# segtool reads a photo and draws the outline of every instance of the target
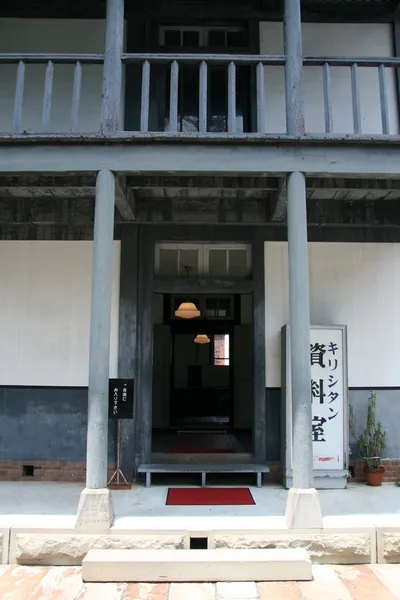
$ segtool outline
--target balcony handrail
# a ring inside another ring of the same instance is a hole
[[[350,67],[354,64],[356,64],[360,67],[378,67],[382,65],[386,67],[391,67],[395,68],[400,67],[400,58],[394,57],[321,57],[307,56],[307,55],[303,57],[303,64],[306,66],[322,66],[326,64],[333,67]]]
[[[18,64],[19,62],[39,64],[45,64],[49,62],[60,64],[74,64],[78,62],[82,63],[101,64],[104,62],[104,54],[58,54],[36,53],[0,53],[0,64]]]
[[[219,54],[178,54],[174,53],[170,54],[162,53],[123,53],[121,57],[124,64],[129,64],[140,63],[147,61],[154,63],[170,63],[176,61],[180,63],[190,63],[199,64],[203,62],[216,64],[223,63],[233,63],[244,65],[261,63],[267,65],[284,65],[287,58],[283,55],[273,55]]]
[[[152,76],[152,65],[163,64],[170,68],[170,91],[168,125],[168,131],[172,134],[179,134],[178,112],[180,79],[179,75],[180,67],[186,65],[193,65],[198,69],[199,83],[199,121],[198,130],[200,134],[215,135],[207,128],[209,84],[208,69],[216,65],[222,65],[226,68],[227,86],[227,133],[236,135],[237,69],[245,65],[255,67],[257,118],[257,134],[268,133],[266,118],[267,111],[265,77],[265,67],[273,66],[286,67],[286,55],[207,54],[131,53],[120,53],[121,61],[123,65],[136,64],[142,68],[142,83],[140,92],[140,133],[147,133],[149,129],[150,105],[150,83]],[[70,129],[71,133],[79,131],[79,115],[81,96],[81,87],[84,64],[93,65],[104,64],[105,54],[0,53],[0,64],[13,64],[17,66],[13,122],[13,133],[22,132],[22,113],[24,94],[25,66],[35,64],[42,64],[46,66],[42,111],[42,131],[50,131],[50,120],[55,66],[69,64],[74,66]],[[334,133],[331,73],[337,66],[349,69],[351,82],[353,129],[355,134],[362,134],[362,114],[360,98],[360,70],[365,67],[376,68],[378,73],[382,134],[389,135],[390,129],[388,74],[387,69],[400,69],[400,57],[346,57],[324,56],[318,57],[306,55],[302,58],[304,67],[322,67],[325,134]],[[106,119],[102,118],[100,130],[103,130]]]

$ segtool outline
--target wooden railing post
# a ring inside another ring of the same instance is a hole
[[[284,45],[286,58],[285,73],[286,107],[287,134],[295,136],[302,136],[305,132],[304,111],[302,95],[302,77],[303,61],[302,40],[301,21],[300,0],[285,0],[284,17]]]
[[[106,33],[104,62],[103,73],[103,85],[101,115],[101,130],[106,134],[110,134],[119,130],[120,110],[121,110],[122,62],[121,57],[123,46],[124,16],[124,0],[107,0]]]

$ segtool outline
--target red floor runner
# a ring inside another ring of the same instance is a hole
[[[251,505],[255,503],[249,488],[209,488],[170,488],[168,491],[166,505]]]

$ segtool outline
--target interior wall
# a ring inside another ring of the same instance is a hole
[[[319,57],[390,57],[394,55],[392,24],[302,23],[303,41],[303,55]],[[333,120],[333,132],[338,133],[353,133],[353,123],[351,81],[351,70],[347,67],[331,67],[331,85]],[[305,66],[303,73],[303,89],[306,133],[321,133],[325,131],[323,87],[323,72],[322,67]],[[359,67],[359,77],[362,133],[382,134],[378,68],[363,68]],[[273,133],[286,131],[284,66],[265,67],[265,82],[267,131]],[[260,27],[260,54],[280,55],[284,53],[283,40],[283,24],[276,22],[261,22]],[[398,108],[395,69],[386,69],[389,113],[389,131],[394,134],[398,134]]]
[[[71,19],[10,19],[2,18],[0,22],[0,53],[103,54],[105,46],[105,20]],[[99,130],[102,92],[102,64],[83,64],[82,73],[82,82],[78,131],[94,132]],[[25,71],[24,100],[22,118],[22,130],[37,132],[42,130],[41,123],[46,64],[27,64]],[[63,65],[55,64],[51,112],[51,132],[66,132],[70,130],[70,120],[72,100],[74,65]],[[11,131],[15,93],[17,65],[6,65],[0,64],[0,131]],[[123,105],[121,109],[121,117],[124,111]],[[122,92],[122,104],[125,96]]]
[[[400,346],[398,342],[400,334],[400,281],[398,274],[400,267],[400,245],[394,244],[309,243],[310,307],[312,325],[324,325],[328,324],[347,325],[348,333],[348,376],[350,388],[400,387]],[[281,387],[281,360],[280,329],[289,319],[288,272],[287,243],[275,242],[265,242],[266,341],[267,369],[266,386],[270,388]]]
[[[88,385],[89,343],[92,259],[93,241],[0,241],[0,332],[0,386],[41,386],[84,387]],[[117,377],[120,261],[120,242],[115,240],[113,252],[113,269],[110,350],[110,377]]]

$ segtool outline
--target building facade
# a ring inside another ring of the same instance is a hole
[[[135,380],[134,419],[121,420],[121,468],[131,482],[142,464],[192,462],[202,449],[175,451],[178,430],[227,431],[234,451],[212,446],[221,462],[269,464],[269,479],[281,481],[281,328],[290,321],[294,426],[294,488],[312,489],[312,457],[309,346],[311,325],[347,325],[349,399],[362,427],[370,389],[377,391],[379,417],[388,430],[387,479],[393,479],[400,464],[400,448],[394,425],[400,417],[398,361],[399,240],[400,158],[399,142],[398,27],[395,1],[345,2],[236,0],[232,2],[149,2],[141,8],[116,0],[64,4],[3,2],[0,12],[0,307],[0,479],[86,480],[87,489],[105,490],[116,459],[116,422],[108,419],[108,378],[127,378]],[[200,320],[176,319],[175,310],[188,299],[200,309]],[[210,344],[193,344],[197,334],[207,334]]]

